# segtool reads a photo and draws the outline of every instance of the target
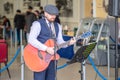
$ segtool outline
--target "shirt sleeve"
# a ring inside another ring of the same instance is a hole
[[[57,40],[57,44],[65,43],[65,41],[63,39],[62,31],[62,27],[59,23],[58,25],[59,29]]]
[[[47,48],[47,46],[42,43],[41,42],[37,40],[37,38],[41,30],[41,26],[39,22],[38,21],[34,21],[31,27],[30,33],[29,36],[28,43],[37,48],[40,50],[41,50],[45,51]]]

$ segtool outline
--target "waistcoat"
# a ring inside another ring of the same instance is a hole
[[[40,42],[45,43],[47,40],[52,38],[53,37],[51,29],[49,28],[45,20],[46,19],[41,19],[37,21],[40,23],[41,27],[41,31],[37,38]],[[59,28],[57,23],[55,21],[54,23],[56,36],[57,39],[58,36]]]

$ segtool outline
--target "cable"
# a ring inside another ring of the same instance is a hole
[[[102,57],[105,55],[101,55],[99,59],[100,59],[100,62],[99,62],[101,65]],[[97,80],[97,74],[96,72],[95,80]],[[100,66],[99,65],[97,69],[99,70]]]
[[[8,66],[2,67],[4,68],[0,69],[0,73],[7,69],[7,68],[11,66],[11,65],[15,60],[20,52],[20,46],[17,51],[16,52],[16,53],[12,59],[7,65]]]
[[[110,36],[110,39],[115,43],[117,42]],[[120,46],[120,44],[117,45]]]
[[[58,66],[57,69],[58,70],[63,68],[67,66],[68,66],[67,62],[66,64],[61,65],[63,66]]]
[[[88,59],[92,65],[94,69],[97,73],[102,79],[103,80],[107,80],[98,70],[95,65],[91,57],[89,56],[88,55]]]

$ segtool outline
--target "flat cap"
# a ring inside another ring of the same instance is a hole
[[[52,5],[48,4],[50,5],[46,5],[44,8],[44,11],[48,13],[49,14],[54,15],[58,15],[59,13],[58,8],[56,6]]]

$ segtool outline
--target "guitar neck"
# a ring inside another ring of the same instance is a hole
[[[85,32],[87,33],[83,33],[82,35],[75,37],[76,42],[77,40],[86,38],[91,36],[92,35],[91,32]],[[57,47],[56,51],[64,46],[69,45],[70,46],[69,42],[70,44],[70,40],[69,40],[64,43],[57,45]]]
[[[60,44],[57,46],[57,50],[63,47],[64,46],[69,45],[70,40],[69,40],[64,43]]]
[[[64,43],[58,45],[57,47],[58,49],[57,50],[63,47],[64,46],[69,45],[70,46],[69,42],[70,44],[70,40],[69,40]],[[76,37],[75,36],[75,40],[78,40],[82,37],[80,36]]]

